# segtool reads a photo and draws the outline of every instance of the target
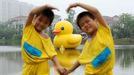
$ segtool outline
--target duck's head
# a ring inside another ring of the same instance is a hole
[[[67,21],[60,21],[58,22],[57,22],[54,28],[53,33],[57,35],[68,34],[72,34],[73,31],[73,27],[71,23]]]

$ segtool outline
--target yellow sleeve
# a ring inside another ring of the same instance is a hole
[[[34,26],[35,25],[31,24],[29,25],[24,28],[23,29],[23,40],[25,40],[25,41],[29,39],[34,30]]]
[[[88,47],[89,43],[88,45],[88,40],[87,40],[82,51],[82,52],[79,57],[78,60],[80,64],[85,64],[90,63],[91,60],[89,58],[89,53],[88,55],[89,51],[88,53]]]
[[[23,28],[23,36],[25,34],[29,34],[32,30],[34,27],[34,26],[35,25],[31,24],[26,26]]]
[[[54,56],[58,55],[57,54],[53,45],[50,38],[49,39],[47,42],[44,42],[45,51],[51,60]]]
[[[99,25],[98,31],[99,30],[103,31],[107,33],[108,31],[108,33],[111,32],[110,26],[108,25],[105,26],[100,24]]]

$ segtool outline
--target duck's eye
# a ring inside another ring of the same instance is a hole
[[[64,27],[61,27],[61,30],[64,30]]]

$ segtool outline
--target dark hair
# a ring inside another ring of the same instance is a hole
[[[48,9],[43,10],[40,14],[42,14],[42,15],[47,17],[50,22],[50,24],[51,24],[54,18],[54,14],[52,10]]]
[[[92,19],[94,20],[95,18],[95,16],[89,12],[87,11],[83,11],[85,12],[80,12],[82,13],[78,14],[76,21],[76,22],[80,29],[81,29],[80,24],[79,26],[79,21],[80,21],[82,17],[87,16],[88,16]]]

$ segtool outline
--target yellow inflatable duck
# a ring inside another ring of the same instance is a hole
[[[75,48],[80,45],[82,38],[82,36],[78,34],[72,34],[73,32],[73,27],[71,23],[67,21],[61,21],[57,22],[55,26],[53,31],[55,35],[56,34],[55,38],[54,36],[54,45],[58,48],[64,47],[65,48]]]

